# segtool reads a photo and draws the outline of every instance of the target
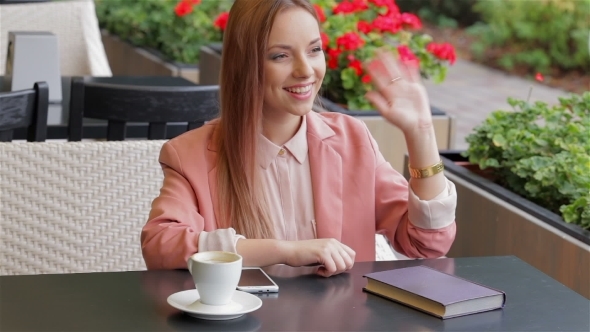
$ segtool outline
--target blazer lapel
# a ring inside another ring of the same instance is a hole
[[[341,241],[342,233],[343,210],[342,193],[342,160],[340,155],[328,144],[323,140],[336,134],[328,125],[323,122],[320,116],[311,111],[307,116],[308,130],[308,151],[312,184],[312,188],[315,204],[314,208],[316,223],[317,238],[334,238]]]

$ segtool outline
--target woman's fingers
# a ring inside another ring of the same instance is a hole
[[[388,69],[388,72],[393,75],[391,77],[392,79],[400,77],[409,82],[420,82],[419,63],[415,60],[401,59],[392,53],[388,51],[379,50],[377,53],[377,58],[381,60]]]
[[[407,76],[408,81],[414,83],[421,83],[421,77],[418,63],[415,61],[407,61],[402,63],[404,69],[405,75],[406,78]]]
[[[391,82],[390,81],[394,78],[400,76],[393,76],[397,74],[392,72],[380,58],[375,58],[369,62],[366,66],[373,83],[377,89],[377,90],[381,92],[386,90]]]
[[[376,108],[376,109],[382,113],[382,114],[388,110],[390,106],[388,101],[379,93],[375,91],[369,91],[365,96]]]
[[[386,99],[390,101],[397,95],[403,94],[408,84],[421,82],[418,62],[406,60],[404,61],[398,59],[390,52],[381,51],[376,52],[376,57],[364,65],[366,67],[378,92]]]
[[[287,259],[287,264],[293,266],[297,266],[322,265],[317,269],[317,274],[327,277],[347,271],[353,266],[356,254],[354,250],[335,239],[312,239],[314,240],[294,241],[287,241],[287,252],[289,252]]]
[[[390,111],[397,97],[404,94],[406,85],[412,80],[409,71],[400,67],[400,63],[394,59],[392,54],[379,51],[375,59],[369,62],[368,69],[374,83],[376,90],[371,92],[366,95],[367,99],[375,105],[378,110],[382,113]]]
[[[335,273],[337,269],[336,263],[333,258],[332,255],[327,255],[327,257],[323,257],[322,259],[322,263],[324,272],[324,276],[328,277]]]
[[[327,277],[334,275],[339,274],[348,270],[353,266],[354,262],[354,258],[356,254],[351,248],[341,243],[336,240],[333,240],[333,247],[331,247],[329,251],[324,252],[323,262],[323,266],[318,269],[318,274]]]
[[[333,258],[336,264],[336,271],[333,273],[336,274],[343,272],[347,270],[347,265],[345,261],[345,257],[341,254],[345,253],[342,251],[338,251],[333,254]]]
[[[379,59],[384,65],[386,69],[386,73],[388,74],[391,79],[399,77],[406,78],[405,74],[400,66],[400,62],[397,59],[391,52],[380,50],[378,50],[376,54],[377,59]]]
[[[345,257],[346,269],[348,270],[352,268],[354,264],[356,253],[350,248],[346,246],[345,245],[344,251],[345,255],[343,254],[344,259]]]

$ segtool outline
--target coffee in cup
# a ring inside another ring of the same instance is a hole
[[[238,284],[241,275],[242,267],[242,257],[235,253],[220,251],[209,251],[194,254],[187,260],[188,269],[191,274],[196,287],[199,293],[200,297],[199,301],[204,304],[220,306],[229,304]]]

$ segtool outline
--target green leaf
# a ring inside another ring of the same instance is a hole
[[[494,146],[499,147],[506,145],[506,141],[503,135],[499,133],[494,135],[492,140],[494,145]]]
[[[341,70],[341,74],[342,84],[345,90],[346,89],[352,89],[355,85],[355,81],[359,79],[358,78],[354,69],[348,68]]]

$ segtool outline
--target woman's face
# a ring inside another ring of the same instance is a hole
[[[268,46],[264,62],[265,79],[263,112],[265,117],[277,120],[282,118],[287,119],[293,115],[298,116],[304,115],[312,109],[314,99],[319,90],[326,71],[325,57],[322,48],[320,33],[318,23],[312,15],[302,8],[296,7],[281,11],[276,17],[269,36]]]

